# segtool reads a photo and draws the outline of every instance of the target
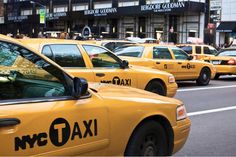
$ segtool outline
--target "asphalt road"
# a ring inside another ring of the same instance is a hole
[[[189,138],[185,145],[175,156],[236,156],[236,76],[227,77],[223,77],[218,80],[212,80],[209,86],[202,87],[196,86],[194,82],[184,82],[178,83],[179,89],[175,97],[183,101],[186,106],[187,111],[192,123],[190,134]]]

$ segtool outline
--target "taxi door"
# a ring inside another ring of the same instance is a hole
[[[121,68],[122,61],[115,55],[106,49],[98,46],[90,45],[82,45],[83,48],[89,56],[91,65],[93,66],[93,71],[95,76],[95,80],[96,82],[105,83],[123,86],[137,87],[137,80],[136,73],[132,72],[132,70],[127,67],[125,68]]]
[[[175,47],[171,47],[169,48],[173,54],[175,60],[176,74],[175,76],[177,80],[184,80],[191,79],[195,79],[197,74],[197,66],[195,62],[191,60],[190,59],[188,55],[182,49]]]
[[[64,44],[61,43],[57,44],[48,44],[43,46],[41,51],[42,53],[43,54],[54,61],[66,70],[66,71],[74,76],[82,78],[84,78],[89,81],[91,82],[95,82],[95,79],[93,71],[92,71],[90,66],[87,61],[84,57],[82,53],[80,51],[78,45],[74,44]]]
[[[152,52],[152,56],[150,56],[154,59],[152,60],[153,62],[153,67],[155,67],[157,69],[165,71],[170,73],[174,75],[174,77],[177,73],[176,65],[175,64],[175,60],[174,62],[173,57],[171,53],[168,48],[169,47],[163,46],[164,47],[160,46],[155,46],[157,47],[153,47]]]

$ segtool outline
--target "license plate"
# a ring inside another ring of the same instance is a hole
[[[212,61],[212,64],[217,65],[221,64],[221,61]]]

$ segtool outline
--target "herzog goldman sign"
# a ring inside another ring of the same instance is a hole
[[[83,14],[86,16],[102,16],[117,15],[115,16],[130,14],[130,13],[134,14],[151,13],[157,13],[176,12],[180,12],[187,11],[189,8],[189,6],[193,6],[192,3],[188,2],[174,2],[172,3],[163,3],[149,4],[138,6],[123,7],[115,8],[93,9],[95,10],[85,10]],[[194,5],[197,4],[196,2]]]

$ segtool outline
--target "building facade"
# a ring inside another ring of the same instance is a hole
[[[41,31],[48,31],[73,32],[82,33],[84,27],[88,26],[91,30],[92,35],[96,37],[115,38],[137,37],[148,38],[154,38],[169,42],[182,43],[186,43],[188,38],[191,37],[204,38],[204,30],[206,27],[206,17],[205,19],[206,5],[205,0],[36,0],[32,1],[26,0],[9,0],[4,4],[5,12],[4,17],[5,19],[4,24],[0,24],[0,33],[11,33],[15,34],[20,33],[27,34],[34,37]],[[39,9],[46,9],[46,23],[41,25],[40,21]]]
[[[229,44],[233,41],[232,40],[236,38],[236,4],[236,0],[221,0],[221,7],[222,5],[221,14],[221,20],[216,30],[217,32],[216,39],[217,37],[216,42],[218,45]]]

